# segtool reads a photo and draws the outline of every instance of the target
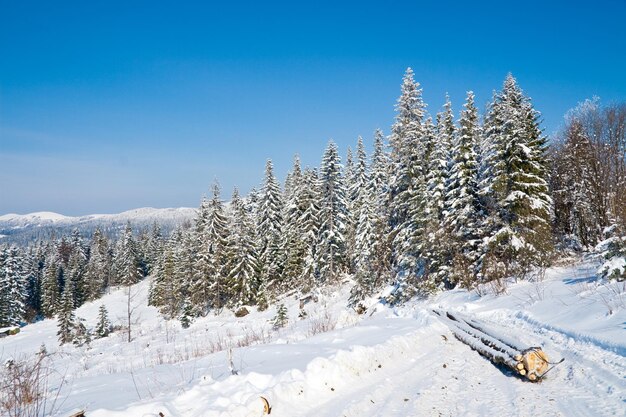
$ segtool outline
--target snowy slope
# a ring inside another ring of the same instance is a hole
[[[164,322],[153,308],[145,306],[149,280],[136,285],[132,292],[139,324],[134,326],[134,340],[129,344],[122,333],[93,342],[90,348],[56,347],[55,320],[49,320],[25,327],[20,334],[0,340],[2,358],[34,353],[43,341],[52,352],[56,369],[67,381],[62,391],[63,403],[57,415],[62,416],[77,408],[86,408],[89,416],[156,416],[161,411],[167,416],[262,416],[261,395],[270,401],[273,416],[623,416],[626,399],[626,290],[623,284],[596,281],[597,262],[550,269],[543,281],[511,284],[506,295],[497,296],[457,290],[392,310],[373,301],[367,315],[359,316],[343,307],[348,294],[347,284],[321,295],[319,302],[306,305],[307,319],[298,319],[298,301],[293,295],[282,300],[289,309],[290,321],[285,329],[273,330],[270,322],[276,307],[237,319],[230,311],[200,319],[183,331],[177,322]],[[529,346],[541,345],[552,359],[566,358],[540,385],[526,382],[496,367],[453,337],[449,329],[431,311],[435,308],[455,311],[483,320],[502,335]],[[126,297],[123,288],[104,297],[103,301],[116,322],[123,323]],[[93,326],[100,301],[81,307],[77,313]],[[231,375],[227,351],[230,346],[237,375]]]

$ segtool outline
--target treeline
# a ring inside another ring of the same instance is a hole
[[[590,248],[604,238],[607,231],[622,233],[626,221],[625,106],[600,107],[596,101],[587,102],[572,111],[562,132],[550,144],[540,128],[540,115],[510,74],[480,117],[473,93],[469,92],[457,119],[448,98],[434,119],[427,112],[419,85],[408,68],[403,80],[394,123],[388,138],[378,129],[373,136],[373,152],[368,156],[360,136],[354,153],[349,149],[343,162],[337,147],[331,140],[318,167],[302,167],[297,157],[281,187],[269,159],[261,186],[242,197],[236,188],[226,204],[216,183],[209,198],[203,199],[194,222],[177,228],[165,239],[158,230],[134,238],[130,227],[115,241],[110,241],[97,231],[86,245],[78,234],[53,242],[41,243],[22,252],[12,247],[2,250],[1,298],[0,324],[13,323],[36,315],[53,316],[64,302],[74,307],[99,296],[111,285],[131,285],[149,274],[154,276],[148,300],[168,318],[179,318],[184,324],[211,311],[251,304],[264,309],[280,295],[293,290],[303,293],[350,278],[354,281],[350,302],[353,306],[390,283],[394,288],[385,298],[392,304],[422,294],[462,286],[467,288],[548,266],[558,250]],[[22,270],[10,267],[19,257]],[[6,300],[24,300],[22,306]]]
[[[159,255],[163,238],[158,225],[149,233],[142,232],[139,236],[134,236],[130,223],[118,239],[110,240],[97,228],[89,241],[85,240],[76,229],[71,235],[48,241],[39,241],[26,248],[19,248],[15,246],[0,248],[0,327],[17,325],[24,322],[31,322],[41,318],[50,318],[63,313],[67,314],[87,301],[97,300],[111,287],[121,285],[131,285],[151,273]]]

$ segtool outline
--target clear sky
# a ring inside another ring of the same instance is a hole
[[[292,1],[285,2],[91,1],[0,1],[0,213],[50,210],[70,215],[121,211],[142,206],[163,207],[196,206],[215,178],[221,183],[225,199],[236,184],[244,193],[261,181],[266,158],[272,158],[280,178],[284,178],[294,153],[299,153],[305,165],[316,165],[330,137],[345,151],[362,134],[369,146],[374,128],[380,127],[388,134],[404,69],[410,65],[422,87],[430,113],[438,112],[448,91],[457,115],[467,90],[473,90],[483,106],[510,70],[543,115],[546,134],[557,130],[565,111],[595,94],[605,102],[626,100],[626,1],[525,1],[521,2],[417,1],[354,2]]]

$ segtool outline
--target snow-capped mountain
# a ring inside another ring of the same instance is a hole
[[[52,212],[38,212],[27,214],[7,214],[0,216],[0,243],[25,243],[32,240],[47,237],[54,233],[58,235],[68,233],[77,228],[82,234],[90,234],[96,227],[100,227],[106,234],[114,234],[129,222],[135,230],[149,227],[156,223],[166,232],[183,223],[189,221],[195,216],[196,209],[184,207],[178,208],[155,208],[145,207],[131,210],[116,214],[96,214],[72,217]]]

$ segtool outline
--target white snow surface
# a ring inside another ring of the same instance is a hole
[[[295,294],[282,299],[289,311],[289,323],[285,328],[273,330],[270,322],[276,311],[275,305],[262,313],[253,308],[248,316],[237,319],[229,310],[197,320],[186,330],[175,321],[166,322],[146,302],[149,279],[133,287],[133,303],[136,307],[132,342],[128,343],[122,331],[92,342],[90,348],[56,345],[56,320],[47,320],[23,327],[19,334],[0,339],[0,361],[32,355],[45,342],[56,372],[51,376],[51,388],[65,379],[56,416],[66,416],[78,409],[86,409],[88,417],[157,416],[160,411],[167,417],[226,416],[263,416],[262,396],[268,399],[274,416],[623,416],[626,403],[626,290],[623,283],[600,281],[595,274],[599,263],[590,261],[549,269],[542,281],[511,283],[506,294],[478,296],[476,292],[454,290],[398,308],[388,308],[371,298],[367,314],[360,316],[345,307],[349,291],[349,283],[321,292],[318,302],[306,304],[307,318],[298,320],[299,296]],[[503,340],[514,340],[525,346],[541,346],[553,361],[566,358],[540,383],[527,382],[496,367],[454,337],[432,309],[453,311],[485,323]],[[121,288],[77,310],[88,326],[94,326],[100,304],[105,304],[115,325],[125,323],[126,293]],[[230,374],[227,347],[232,347],[233,363],[238,375]]]

